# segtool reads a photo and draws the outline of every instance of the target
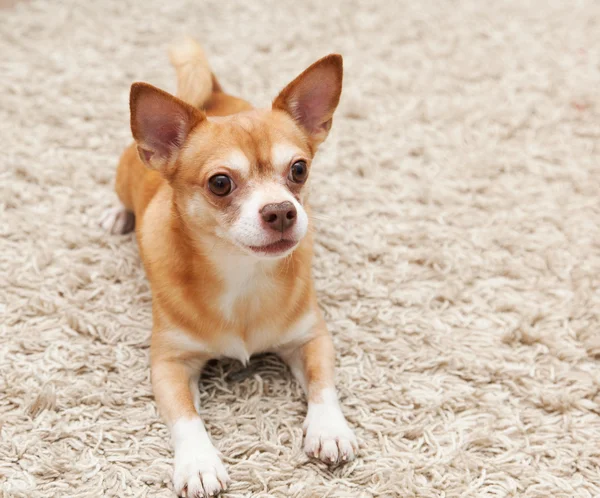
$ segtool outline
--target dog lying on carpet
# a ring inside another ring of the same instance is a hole
[[[178,495],[190,497],[213,496],[227,488],[229,477],[199,415],[199,377],[204,364],[212,358],[231,357],[246,362],[253,353],[269,351],[279,353],[308,394],[308,412],[304,424],[306,453],[331,464],[354,459],[358,444],[340,409],[334,385],[334,347],[317,303],[311,272],[312,242],[307,195],[312,158],[329,132],[342,89],[342,56],[333,54],[314,63],[281,91],[269,109],[254,109],[249,103],[223,92],[200,46],[189,38],[171,48],[171,60],[176,69],[178,81],[177,98],[146,83],[133,83],[130,96],[131,128],[135,141],[122,155],[116,176],[116,191],[123,206],[106,212],[101,224],[112,233],[126,233],[135,227],[140,251],[153,294],[153,328],[151,344],[151,366],[153,390],[160,411],[170,429],[174,448],[174,487]]]

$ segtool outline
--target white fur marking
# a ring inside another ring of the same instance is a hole
[[[264,200],[264,194],[259,186],[255,186],[250,196],[242,205],[241,211],[238,219],[230,229],[230,233],[236,241],[245,246],[256,246],[268,243],[267,233],[263,227],[261,221],[259,211],[266,203]]]
[[[243,341],[241,337],[233,333],[224,333],[219,335],[213,343],[209,344],[178,328],[167,330],[170,346],[182,352],[205,355],[210,358],[226,357],[236,359],[244,363],[248,362],[251,354],[269,351],[282,351],[294,349],[309,340],[314,326],[317,320],[317,315],[312,311],[305,314],[281,335],[279,330],[256,330],[247,334],[247,344]],[[222,299],[223,312],[232,313],[231,300],[235,301],[238,296],[231,292]],[[190,388],[194,397],[194,404],[199,411],[198,377],[190,380]],[[232,290],[237,287],[232,286]]]
[[[301,345],[307,342],[312,336],[313,327],[317,320],[316,314],[311,311],[304,315],[293,324],[286,330],[271,328],[250,331],[246,336],[247,348],[250,354],[269,351],[274,352],[278,352],[284,355],[288,354],[296,349]]]
[[[317,322],[317,314],[311,310],[300,317],[286,332],[283,336],[278,345],[280,348],[296,347],[308,341],[312,336],[314,326]]]
[[[237,301],[242,298],[250,301],[250,312],[255,308],[257,312],[260,305],[260,297],[273,283],[272,279],[266,276],[272,268],[274,261],[258,261],[256,257],[243,253],[236,253],[232,251],[219,251],[210,254],[214,265],[221,270],[221,276],[225,285],[224,291],[220,298],[220,308],[225,318],[231,321],[235,319],[234,311]]]
[[[304,450],[308,455],[322,460],[327,463],[334,463],[353,460],[358,447],[356,438],[346,421],[341,411],[335,390],[331,388],[326,388],[321,391],[321,400],[317,402],[309,402],[307,415],[304,424],[305,437]]]
[[[185,352],[210,355],[212,352],[208,346],[204,341],[195,338],[190,334],[178,328],[174,328],[167,331],[170,346],[178,350]]]
[[[249,363],[250,355],[243,340],[238,336],[234,334],[229,335],[224,335],[219,343],[220,347],[219,350],[221,355],[229,358],[233,358],[238,360],[245,364]]]
[[[222,165],[241,174],[245,176],[249,174],[250,167],[250,163],[248,159],[244,153],[240,150],[234,150],[224,161]]]
[[[190,334],[180,329],[174,328],[167,332],[171,346],[180,351],[205,355],[210,358],[214,358],[225,357],[237,359],[244,363],[248,362],[250,355],[244,343],[240,337],[235,334],[224,333],[220,335],[214,343],[208,344],[204,341],[195,338]]]
[[[187,489],[187,496],[215,496],[227,487],[230,480],[226,470],[217,452],[210,439],[202,421],[198,416],[190,419],[179,419],[172,427],[172,438],[175,454],[174,472],[173,479],[175,490],[180,497],[185,489]]]
[[[280,171],[284,171],[290,167],[294,159],[303,157],[302,151],[296,146],[286,143],[275,143],[272,148],[271,153],[271,160],[274,167]]]
[[[204,206],[204,200],[201,194],[196,192],[187,200],[187,214],[191,217],[199,216],[201,213]]]

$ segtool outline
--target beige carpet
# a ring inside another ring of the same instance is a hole
[[[331,136],[314,171],[313,205],[320,215],[315,274],[322,305],[335,338],[338,357],[338,384],[345,412],[362,444],[360,459],[335,470],[308,460],[300,450],[305,399],[284,366],[274,357],[258,358],[247,371],[235,362],[217,363],[206,374],[202,399],[207,425],[235,481],[228,496],[283,497],[600,497],[600,4],[596,2],[287,1],[265,0],[259,2],[124,0],[50,2],[33,0],[1,11],[0,29],[0,490],[8,497],[169,497],[172,459],[167,430],[159,420],[147,377],[151,298],[133,237],[105,236],[95,224],[101,212],[115,203],[112,185],[118,155],[129,140],[127,99],[130,82],[141,79],[173,91],[176,82],[165,51],[172,38],[185,31],[201,39],[224,86],[262,105],[309,63],[333,50],[345,54],[345,90]]]

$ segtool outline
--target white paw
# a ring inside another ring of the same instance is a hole
[[[175,459],[173,480],[175,491],[178,496],[189,498],[200,498],[215,496],[226,489],[231,480],[216,450],[210,441],[201,421],[198,419],[193,421],[178,422],[174,428],[173,432],[175,447]]]
[[[109,208],[103,213],[99,221],[100,226],[109,233],[114,234],[125,234],[131,232],[135,226],[135,218],[134,214],[123,207]]]
[[[186,455],[176,455],[173,481],[176,493],[182,497],[191,498],[212,497],[217,495],[226,489],[230,481],[228,474],[214,447],[206,448],[191,449]]]
[[[310,456],[321,460],[329,464],[334,464],[353,460],[358,450],[358,445],[355,435],[348,425],[339,407],[335,394],[324,393],[322,403],[309,403],[309,410],[304,425],[305,436],[304,451]]]

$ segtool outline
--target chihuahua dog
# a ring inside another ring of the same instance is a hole
[[[256,109],[243,100],[225,93],[211,70],[201,46],[188,37],[170,49],[170,59],[177,72],[177,97],[145,83],[133,83],[130,95],[131,129],[135,141],[122,155],[116,177],[116,192],[123,206],[106,212],[102,224],[110,233],[126,233],[134,228],[153,297],[153,327],[150,352],[152,385],[157,405],[171,432],[174,449],[174,487],[177,495],[189,497],[215,496],[225,489],[231,480],[200,418],[199,376],[204,365],[212,358],[228,357],[247,362],[251,354],[270,351],[281,355],[307,394],[308,410],[304,426],[306,454],[332,464],[354,459],[358,444],[340,409],[334,385],[334,347],[318,305],[311,273],[312,239],[307,199],[311,164],[320,143],[327,137],[342,90],[342,56],[330,54],[310,66],[280,92],[269,109]]]

